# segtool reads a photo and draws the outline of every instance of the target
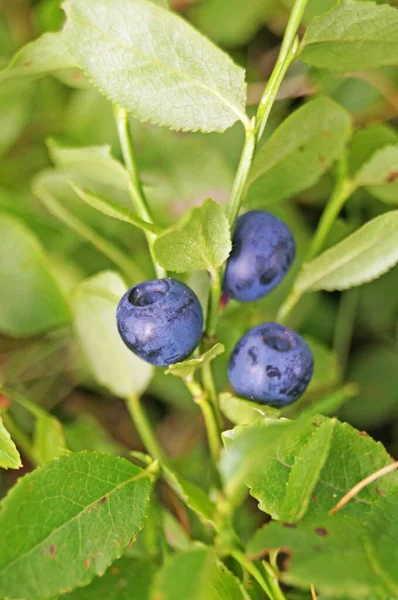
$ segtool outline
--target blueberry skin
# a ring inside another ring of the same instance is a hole
[[[277,407],[282,407],[295,401],[303,394],[311,379],[313,372],[313,356],[306,342],[294,331],[275,323],[264,323],[249,330],[236,345],[230,357],[228,372],[230,381],[237,394],[250,400]]]
[[[189,356],[197,346],[202,336],[203,324],[203,313],[199,300],[193,291],[185,284],[171,278],[143,282],[129,289],[121,299],[118,305],[116,314],[117,326],[123,341],[133,352],[146,362],[156,366],[166,366],[183,360]]]
[[[253,301],[265,296],[276,287],[286,274],[294,261],[295,255],[295,242],[291,232],[285,223],[278,218],[265,211],[249,211],[237,219],[232,238],[232,251],[227,262],[223,283],[223,291],[226,296],[242,302]]]

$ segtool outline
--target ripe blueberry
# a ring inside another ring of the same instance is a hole
[[[253,328],[246,333],[235,346],[230,358],[228,371],[230,382],[237,393],[241,396],[253,401],[278,407],[282,407],[295,401],[303,394],[309,383],[313,373],[313,359],[311,351],[303,339],[294,331],[275,323],[264,323]]]
[[[223,284],[223,291],[225,296],[243,302],[256,300],[266,295],[278,285],[289,269],[295,257],[295,243],[290,230],[280,219],[264,211],[249,211],[237,219],[232,238],[232,251],[227,262]]]
[[[125,344],[137,355],[148,363],[158,366],[167,366],[185,359],[191,354],[198,344],[202,335],[203,323],[203,313],[199,300],[193,291],[182,282],[169,278],[144,282],[128,290],[118,304],[116,317],[118,330]]]

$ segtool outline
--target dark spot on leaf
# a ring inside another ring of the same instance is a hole
[[[53,555],[54,555],[56,551],[56,547],[57,548],[55,544],[51,544],[53,545],[50,545],[49,550],[50,554]]]
[[[380,497],[384,497],[385,495],[384,491],[377,487],[376,486],[376,491],[377,493]]]
[[[317,496],[312,496],[311,499],[313,502],[317,501]]]
[[[323,130],[322,135],[325,139],[328,139],[330,136],[330,132],[328,131],[324,131]]]
[[[386,178],[386,181],[389,183],[395,182],[398,177],[398,171],[396,170],[394,170],[389,172]]]
[[[359,435],[363,437],[368,437],[368,435],[366,431],[361,431],[360,430]]]
[[[89,558],[85,560],[84,564],[86,569],[88,569],[89,568],[91,563],[91,559]]]
[[[266,372],[268,377],[272,378],[276,377],[279,379],[281,378],[281,374],[278,368],[271,365],[267,365],[266,368]]]
[[[74,80],[78,80],[82,78],[82,73],[81,73],[77,71],[72,74],[72,79]]]
[[[119,568],[115,566],[111,566],[110,569],[111,572],[116,575],[120,573],[120,569]]]
[[[320,536],[323,537],[327,535],[328,535],[328,531],[324,528],[323,527],[319,527],[315,529],[315,533]]]
[[[98,503],[100,504],[104,504],[107,500],[107,496],[105,496],[101,498]]]
[[[289,548],[281,548],[277,558],[277,564],[280,572],[285,572],[289,570],[290,564],[291,552]]]
[[[289,523],[285,522],[283,523],[283,527],[288,528],[294,529],[297,528],[297,525],[293,523]]]
[[[9,399],[6,395],[2,394],[0,394],[0,410],[3,410],[8,408],[9,406]]]
[[[305,146],[301,145],[298,147],[298,151],[300,152],[304,152],[305,150]]]
[[[315,422],[312,423],[313,426],[318,428],[319,426],[320,428],[320,424],[319,424]]]
[[[324,156],[320,155],[319,158],[319,160],[323,167],[326,167],[326,161]]]
[[[320,552],[322,550],[321,546],[314,546],[313,549],[314,552]]]
[[[31,61],[27,61],[22,65],[25,67],[29,67],[33,65],[33,61],[29,60]]]

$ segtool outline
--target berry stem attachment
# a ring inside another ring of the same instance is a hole
[[[134,154],[133,144],[129,127],[127,110],[118,105],[114,105],[114,111],[117,129],[124,162],[129,178],[129,193],[138,216],[145,222],[154,223],[139,177]],[[164,278],[166,274],[165,270],[155,261],[152,250],[152,245],[156,236],[149,232],[145,232],[152,258],[155,271],[158,278]]]

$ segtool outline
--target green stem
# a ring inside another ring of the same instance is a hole
[[[360,290],[357,287],[341,293],[335,328],[334,341],[334,349],[339,359],[341,378],[343,382],[348,358],[355,321],[355,317],[358,304]]]
[[[126,399],[126,404],[132,419],[135,425],[145,447],[152,456],[154,458],[159,462],[160,466],[168,468],[168,462],[162,450],[155,437],[151,426],[146,414],[142,408],[140,399],[138,395],[133,395]]]
[[[257,113],[257,120],[256,135],[257,141],[261,138],[270,112],[280,86],[288,68],[296,55],[298,48],[297,32],[308,0],[296,0],[290,15],[281,47],[278,58],[259,105]]]
[[[218,397],[212,371],[212,363],[205,363],[202,368],[202,380],[203,386],[205,390],[212,405],[219,430],[222,431],[222,420],[218,404]]]
[[[276,570],[266,561],[262,561],[262,565],[267,575],[267,581],[271,589],[273,594],[274,600],[286,600],[286,598],[282,591],[280,587],[278,578]]]
[[[154,222],[140,181],[136,164],[132,140],[128,120],[128,114],[126,110],[118,105],[114,105],[114,110],[116,122],[123,158],[127,172],[129,176],[129,193],[138,216],[143,220],[150,223]],[[153,261],[154,267],[158,278],[162,278],[166,276],[166,272],[161,266],[157,264],[152,251],[153,242],[156,236],[149,232],[145,232]]]
[[[221,431],[218,425],[214,411],[209,399],[208,395],[196,381],[192,377],[184,379],[184,382],[193,397],[194,402],[198,405],[202,412],[205,423],[208,439],[214,467],[218,464],[219,457],[221,449]]]
[[[219,306],[221,294],[221,283],[220,276],[217,270],[210,273],[211,279],[210,287],[208,308],[205,331],[205,335],[208,340],[212,340],[216,337],[218,319],[219,313]]]
[[[139,268],[130,260],[116,247],[110,242],[77,218],[65,208],[62,204],[57,201],[53,195],[42,188],[34,190],[36,194],[47,209],[53,215],[81,237],[89,242],[110,260],[126,275],[129,280],[133,278],[138,281],[142,280],[144,276]]]
[[[6,411],[1,414],[5,426],[9,432],[12,438],[15,442],[17,446],[28,459],[36,466],[38,464],[36,460],[34,450],[31,442],[29,438],[25,433],[16,423]]]
[[[335,187],[323,213],[312,241],[307,258],[307,260],[311,260],[319,253],[323,246],[326,238],[331,228],[347,199],[351,196],[355,189],[355,184],[347,178],[347,163],[346,156],[343,156],[338,163],[338,173]]]
[[[261,588],[267,595],[270,600],[276,600],[268,581],[267,582],[268,577],[263,575],[254,563],[253,563],[246,558],[243,553],[237,550],[230,551],[230,555],[241,565],[243,569],[247,570],[257,582]]]
[[[246,131],[245,143],[231,193],[226,209],[227,216],[231,230],[232,230],[239,212],[253,158],[256,144],[256,137],[254,129],[250,126]]]

